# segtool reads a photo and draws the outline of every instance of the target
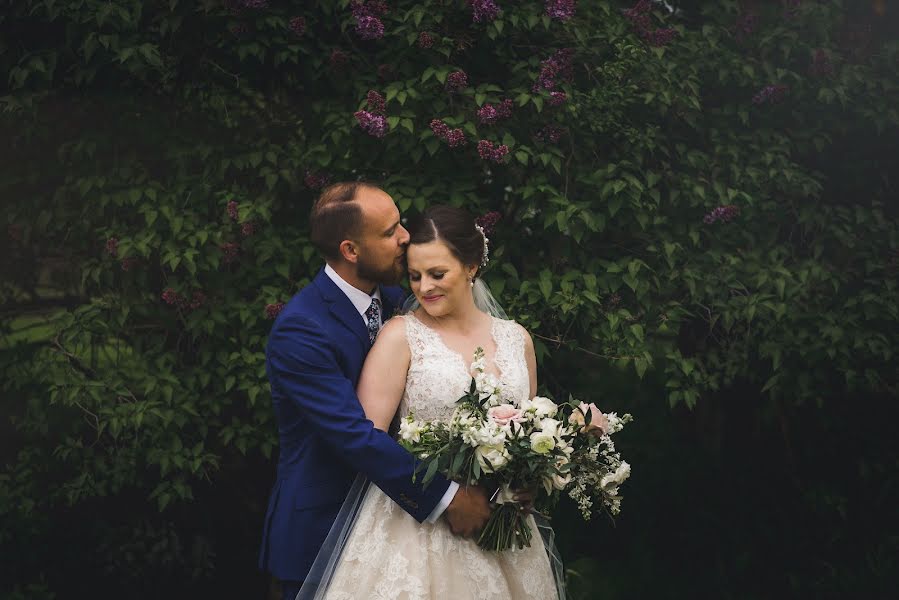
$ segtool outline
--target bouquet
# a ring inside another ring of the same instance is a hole
[[[477,484],[496,491],[492,500],[497,504],[477,542],[482,549],[496,551],[529,546],[533,534],[520,504],[513,501],[513,490],[536,489],[535,506],[551,505],[565,492],[576,502],[585,521],[601,510],[615,516],[620,512],[621,500],[618,487],[629,477],[630,467],[616,451],[611,437],[632,420],[631,415],[604,414],[594,405],[570,399],[562,405],[538,396],[516,405],[501,401],[501,385],[493,375],[486,373],[483,349],[478,348],[471,366],[472,380],[469,390],[458,401],[450,421],[418,421],[410,414],[400,421],[399,442],[420,460],[415,477],[424,471],[423,484],[427,486],[438,472],[463,484]]]

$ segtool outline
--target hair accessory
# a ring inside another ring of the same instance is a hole
[[[488,264],[489,260],[488,255],[489,251],[488,244],[489,241],[486,235],[484,228],[480,224],[475,224],[475,228],[479,231],[483,238],[483,257],[480,266],[481,270]]]

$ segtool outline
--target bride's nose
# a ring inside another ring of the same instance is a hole
[[[422,276],[420,283],[420,289],[423,294],[426,295],[434,289],[434,280],[426,276]]]

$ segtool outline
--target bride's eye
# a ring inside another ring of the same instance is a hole
[[[420,275],[417,275],[409,274],[409,277],[410,281],[419,281],[420,279]]]
[[[432,275],[434,279],[441,279],[444,277],[445,273],[436,273]]]

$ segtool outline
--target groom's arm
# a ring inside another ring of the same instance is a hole
[[[301,409],[303,416],[309,420],[324,442],[354,468],[364,474],[418,521],[439,517],[441,501],[446,501],[451,482],[438,475],[426,489],[413,482],[412,477],[416,464],[415,459],[385,432],[375,428],[360,406],[353,384],[342,372],[331,342],[318,324],[306,318],[293,316],[279,321],[270,336],[267,351],[271,373],[271,383],[287,398]]]

